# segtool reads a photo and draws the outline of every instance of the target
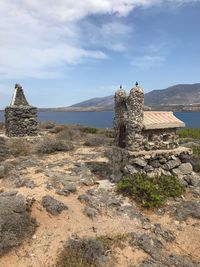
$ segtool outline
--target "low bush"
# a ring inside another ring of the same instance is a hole
[[[163,205],[168,197],[179,197],[183,194],[184,190],[183,186],[179,182],[176,177],[170,176],[162,176],[148,177],[147,175],[139,173],[133,176],[125,177],[120,181],[118,182],[117,187],[117,191],[121,193],[134,199],[144,207],[149,208],[159,207]]]
[[[107,144],[108,144],[107,139],[104,135],[97,135],[93,136],[88,136],[86,141],[85,141],[84,145],[91,147],[96,147],[101,146]]]
[[[55,127],[49,130],[49,133],[57,134],[65,130],[66,128],[66,126],[64,125],[56,125]]]
[[[92,134],[96,134],[100,131],[99,130],[98,128],[90,127],[84,127],[83,130],[83,132]]]
[[[57,138],[63,140],[69,140],[74,141],[81,140],[85,135],[85,133],[83,133],[82,128],[81,126],[65,126],[65,128],[57,134]]]
[[[36,148],[36,152],[40,154],[48,154],[60,151],[69,151],[73,149],[73,144],[70,142],[69,142],[62,140],[56,139],[52,137],[48,137],[41,141]]]
[[[64,248],[58,257],[56,265],[56,267],[68,267],[66,266],[73,267],[96,267],[100,266],[100,264],[105,253],[103,246],[100,241],[99,241],[94,238],[84,238],[82,239],[76,239],[70,240],[65,244]]]
[[[42,122],[41,122],[39,126],[41,129],[51,129],[55,127],[56,125],[54,122],[46,121]]]
[[[193,149],[193,154],[199,157],[199,161],[200,159],[200,146],[195,146]]]
[[[10,139],[7,144],[9,149],[9,154],[10,154],[16,157],[17,156],[26,156],[30,154],[32,150],[31,144],[24,139],[18,138],[14,138],[16,139]]]
[[[178,134],[180,138],[189,138],[196,139],[200,139],[200,129],[198,128],[189,128],[191,129],[187,128],[189,129],[182,129],[177,131]]]

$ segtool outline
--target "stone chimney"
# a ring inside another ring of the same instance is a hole
[[[115,110],[114,127],[115,141],[115,145],[121,147],[121,148],[125,148],[126,146],[126,117],[127,106],[126,101],[127,99],[125,90],[122,89],[122,86],[120,86],[120,88],[115,94]]]
[[[5,112],[5,119],[6,135],[10,137],[34,136],[37,135],[38,130],[37,113],[37,108],[30,106],[27,101],[22,88],[20,84],[15,84],[15,89],[10,106],[6,107]]]
[[[144,93],[143,89],[138,86],[138,84],[132,89],[131,90],[129,96],[127,100],[128,107],[127,124],[127,149],[135,151],[137,151],[140,149],[142,141],[143,141],[142,131],[143,127],[143,122],[144,102]]]

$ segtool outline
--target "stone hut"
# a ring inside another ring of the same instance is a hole
[[[174,116],[172,112],[144,111],[144,92],[137,84],[136,87],[131,90],[129,95],[121,88],[115,93],[115,114],[114,123],[115,143],[112,150],[111,163],[113,167],[113,180],[117,181],[120,180],[123,175],[134,174],[138,172],[142,172],[151,175],[187,175],[192,173],[192,165],[186,161],[191,153],[190,149],[181,147],[179,145],[179,139],[176,133],[177,129],[185,126],[185,124]]]
[[[19,84],[16,84],[14,93],[10,106],[6,107],[5,112],[5,121],[6,135],[9,137],[15,137],[32,136],[36,136],[38,132],[37,110],[37,108],[30,106],[27,101],[22,88]]]

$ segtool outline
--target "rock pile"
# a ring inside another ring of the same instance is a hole
[[[6,107],[5,112],[5,119],[6,135],[10,137],[33,136],[37,135],[38,128],[37,115],[37,108],[30,106],[27,101],[24,95],[22,87],[20,85],[16,84],[15,86],[15,90],[12,101],[10,106]]]

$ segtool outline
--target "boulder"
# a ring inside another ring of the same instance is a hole
[[[192,173],[193,169],[191,164],[189,163],[184,163],[179,166],[179,167],[172,170],[172,173],[177,176],[182,176],[187,175]]]
[[[180,166],[181,163],[179,159],[175,159],[177,160],[170,160],[166,163],[163,165],[163,168],[168,171],[173,169],[179,166]]]

